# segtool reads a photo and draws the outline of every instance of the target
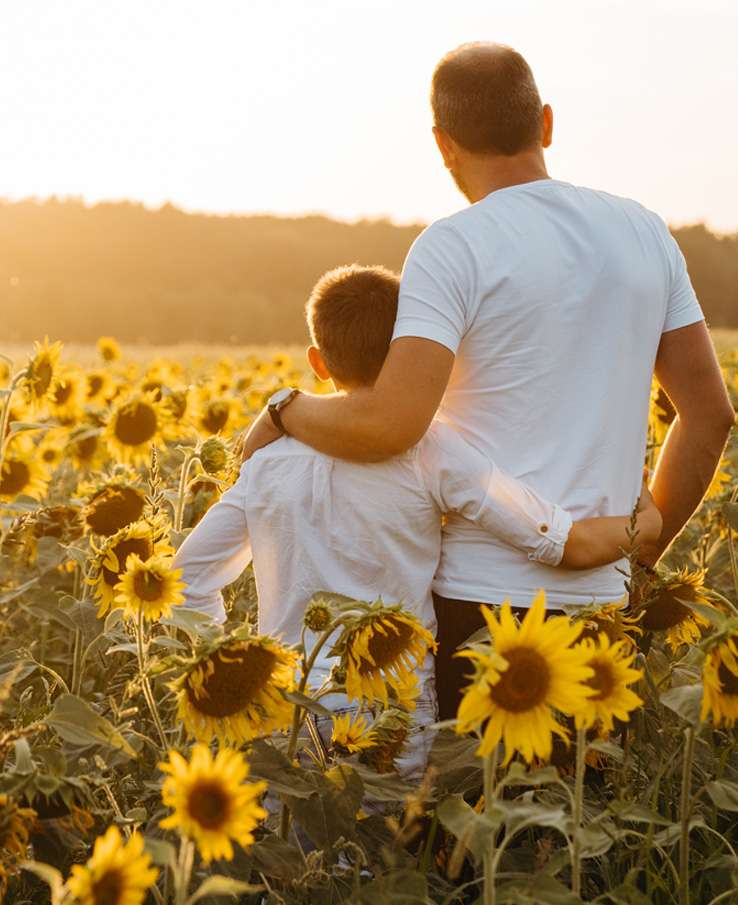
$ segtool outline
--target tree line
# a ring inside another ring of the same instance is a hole
[[[421,225],[399,226],[386,221],[337,222],[326,217],[222,216],[186,213],[168,204],[155,211],[131,202],[102,203],[88,207],[78,200],[0,201],[0,341],[29,341],[45,334],[65,341],[94,342],[100,334],[110,334],[127,343],[228,342],[248,344],[305,342],[303,308],[313,283],[324,270],[346,262],[379,263],[398,270]],[[713,327],[738,327],[738,233],[721,237],[700,224],[674,230],[709,322]]]

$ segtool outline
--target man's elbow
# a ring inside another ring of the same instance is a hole
[[[679,412],[679,419],[692,430],[699,433],[702,438],[711,440],[720,446],[724,445],[736,421],[736,414],[726,393],[726,398],[717,405],[709,407],[706,406],[689,413]]]

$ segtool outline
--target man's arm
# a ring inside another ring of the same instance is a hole
[[[185,606],[208,615],[219,623],[225,622],[226,616],[221,589],[236,580],[251,560],[251,553],[243,501],[245,489],[240,480],[223,495],[219,501],[212,506],[186,539],[177,552],[174,561],[175,568],[182,569],[182,580],[186,583],[185,594]]]
[[[663,526],[660,538],[655,544],[644,545],[640,557],[649,564],[655,563],[682,529],[701,502],[717,468],[735,417],[706,325],[703,321],[664,333],[659,347],[655,370],[657,379],[671,400],[677,413],[660,454],[651,491],[663,518]]]
[[[288,433],[317,450],[335,457],[367,462],[381,461],[406,450],[418,442],[426,432],[439,406],[453,367],[454,354],[442,344],[431,340],[413,337],[403,337],[393,341],[384,365],[375,385],[371,388],[326,396],[299,395],[281,413],[282,420]],[[244,458],[279,437],[268,414],[264,410],[248,432]]]

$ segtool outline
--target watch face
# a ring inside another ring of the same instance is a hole
[[[287,387],[277,391],[270,397],[269,402],[269,406],[278,405],[286,400],[290,395],[293,391],[292,388]]]

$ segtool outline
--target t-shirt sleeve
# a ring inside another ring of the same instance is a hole
[[[470,307],[474,290],[474,268],[470,249],[458,231],[446,221],[441,221],[427,228],[416,240],[409,252],[402,273],[397,316],[393,339],[404,337],[418,337],[432,340],[445,346],[455,354],[468,325]]]
[[[572,523],[571,515],[561,507],[545,499],[524,483],[514,478],[466,442],[450,426],[435,422],[418,447],[418,464],[422,482],[442,512],[455,512],[478,524],[499,540],[528,554],[529,559],[555,566],[560,563]]]
[[[671,286],[668,300],[664,324],[662,332],[666,332],[696,323],[704,319],[703,313],[690,280],[684,256],[675,239],[669,234],[668,238],[669,248],[671,255]]]

